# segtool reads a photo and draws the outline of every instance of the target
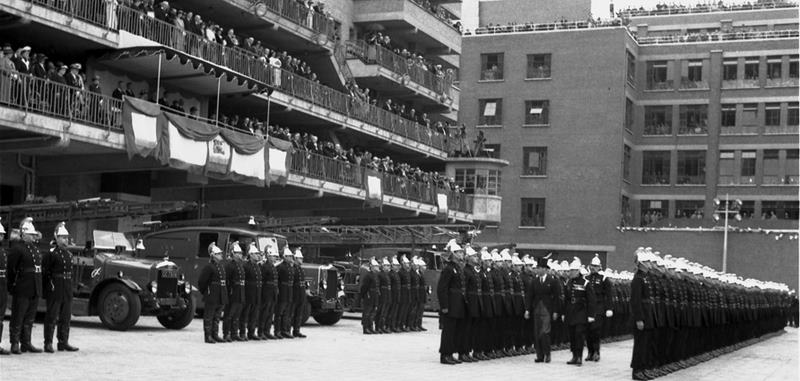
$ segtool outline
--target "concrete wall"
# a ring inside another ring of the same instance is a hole
[[[504,25],[512,22],[519,23],[548,23],[563,19],[570,21],[585,20],[591,15],[591,0],[501,0],[497,1],[480,1],[479,6],[479,26],[485,26],[490,23]]]

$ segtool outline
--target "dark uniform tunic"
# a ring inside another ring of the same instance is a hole
[[[409,283],[410,287],[409,292],[409,306],[407,314],[405,318],[405,324],[408,329],[413,329],[416,318],[418,305],[419,293],[420,276],[417,271],[413,269],[409,271]]]
[[[12,244],[8,256],[8,262],[7,273],[10,284],[9,289],[13,298],[10,328],[11,344],[21,343],[26,345],[31,344],[31,334],[34,320],[39,300],[43,295],[42,278],[42,255],[34,243],[18,241]]]
[[[247,262],[244,266],[246,283],[245,290],[245,301],[242,314],[242,323],[240,327],[240,335],[245,335],[246,332],[250,339],[255,336],[255,332],[258,321],[261,300],[262,286],[262,272],[259,264],[251,262]],[[247,332],[244,331],[246,327]]]
[[[380,291],[376,272],[366,271],[361,274],[359,291],[362,304],[362,326],[364,330],[369,331],[374,330],[374,321],[377,310],[377,305],[380,295]]]
[[[227,261],[226,272],[227,277],[228,303],[225,308],[225,313],[223,325],[223,332],[226,336],[229,335],[233,338],[237,338],[240,330],[241,319],[241,315],[245,298],[245,288],[246,282],[244,266],[242,262],[232,259]]]
[[[291,325],[290,315],[291,316],[290,308],[293,298],[293,286],[295,273],[291,264],[285,261],[277,266],[278,278],[278,290],[279,288],[277,309],[275,313],[275,328],[282,333],[288,333]]]
[[[495,349],[492,338],[494,334],[494,300],[495,296],[494,285],[492,277],[492,268],[482,268],[479,274],[481,282],[481,317],[478,329],[479,335],[479,342],[477,346],[480,352],[489,352]]]
[[[378,271],[376,274],[376,282],[378,286],[380,294],[378,300],[375,322],[376,329],[382,330],[386,328],[389,320],[388,316],[391,303],[392,303],[392,296],[391,281],[387,271]]]
[[[414,324],[415,327],[420,330],[423,330],[422,325],[422,319],[426,304],[429,291],[424,272],[420,270],[419,283],[419,288],[418,286],[419,293],[417,299],[417,307],[416,316]]]
[[[392,331],[398,331],[401,325],[399,322],[400,299],[401,289],[400,276],[398,271],[391,270],[388,275],[390,279],[391,297],[391,302],[388,314],[388,319],[387,324]]]
[[[203,294],[204,306],[204,330],[206,334],[214,337],[218,337],[219,322],[224,308],[228,301],[227,278],[224,265],[217,261],[206,264],[202,269],[198,279],[198,283],[199,291]]]
[[[294,332],[299,332],[301,325],[305,322],[306,314],[307,300],[305,278],[305,274],[301,264],[295,262],[294,267],[293,296],[292,327]]]
[[[411,298],[411,280],[410,271],[402,267],[398,272],[400,280],[400,291],[398,317],[398,325],[401,330],[407,330],[406,321],[410,308]]]
[[[4,315],[6,310],[7,304],[8,291],[7,274],[7,253],[4,248],[0,247],[0,309]],[[4,324],[3,319],[0,319],[0,343],[2,343],[3,333],[3,328]]]
[[[47,300],[47,307],[45,319],[44,342],[52,345],[53,334],[57,324],[58,332],[58,342],[66,344],[69,340],[69,334],[73,294],[72,279],[72,254],[64,248],[58,246],[43,255],[42,264],[43,272],[44,296]]]
[[[655,328],[655,315],[653,303],[653,285],[647,273],[637,270],[631,282],[631,296],[630,301],[631,319],[634,325],[634,344],[631,364],[631,368],[636,372],[650,367],[652,359],[650,357],[653,349],[651,348],[653,336],[653,332]],[[639,330],[636,326],[637,322],[643,322],[643,329]]]
[[[565,305],[564,310],[570,344],[570,348],[574,358],[580,360],[582,356],[585,332],[589,323],[587,318],[594,317],[595,313],[594,309],[596,304],[595,295],[589,281],[580,275],[569,281],[565,290]]]
[[[590,282],[595,295],[595,301],[594,312],[595,321],[589,324],[586,336],[586,344],[589,355],[599,354],[600,348],[600,342],[603,332],[603,328],[605,324],[605,311],[612,310],[611,301],[611,282],[605,276],[598,273],[593,273],[585,277]]]
[[[265,261],[261,266],[262,278],[263,283],[259,316],[259,333],[263,335],[269,334],[272,326],[278,295],[278,271],[275,265],[269,261]]]
[[[551,330],[552,314],[560,312],[561,290],[557,279],[549,274],[536,276],[532,279],[531,286],[527,295],[527,305],[530,316],[534,323],[534,336],[537,358],[542,361],[546,355],[550,355],[551,351],[551,343],[550,336]]]
[[[479,345],[479,340],[478,321],[481,317],[482,282],[480,276],[480,268],[472,265],[466,265],[463,270],[465,284],[466,300],[467,306],[465,321],[465,332],[459,332],[461,340],[459,353],[469,353],[473,350],[477,352]]]
[[[458,266],[451,262],[447,262],[443,268],[437,288],[437,295],[439,299],[440,307],[440,316],[442,329],[439,352],[443,356],[449,356],[459,351],[459,333],[463,331],[463,323],[467,314],[465,300],[465,278],[464,273]]]

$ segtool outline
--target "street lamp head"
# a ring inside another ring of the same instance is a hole
[[[735,216],[735,218],[737,221],[741,221],[742,219],[742,218],[741,214],[737,213]]]
[[[713,202],[716,208],[717,207],[720,205],[720,200],[719,198],[715,198],[714,197]]]
[[[738,207],[740,207],[744,204],[743,203],[740,199],[736,199],[735,201],[735,205]]]
[[[720,217],[718,213],[714,213],[713,216],[713,217],[715,221],[719,221]]]

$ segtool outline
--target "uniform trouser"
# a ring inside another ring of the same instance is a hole
[[[285,329],[286,321],[289,321],[289,316],[290,312],[291,300],[280,300],[277,305],[274,316],[274,323],[275,333],[279,332],[286,333]]]
[[[375,328],[379,329],[384,327],[388,318],[388,312],[389,301],[387,297],[385,297],[383,293],[389,291],[381,290],[381,295],[378,299],[375,320]]]
[[[549,355],[551,352],[550,343],[551,317],[549,311],[545,308],[536,308],[532,317],[534,325],[534,345],[536,349],[537,358],[543,359],[545,355]]]
[[[423,315],[425,307],[425,301],[421,302],[417,305],[415,321],[415,326],[420,328],[422,327]]]
[[[377,313],[377,302],[376,298],[368,296],[362,298],[362,327],[365,329],[374,329],[374,320]]]
[[[203,317],[204,331],[207,336],[212,335],[216,337],[218,336],[219,324],[220,319],[225,306],[220,304],[210,304],[206,303],[204,307],[204,313]]]
[[[469,354],[473,348],[473,323],[474,319],[468,316],[460,320],[460,324],[458,325],[462,328],[458,330],[457,335],[457,346],[458,344],[457,352],[464,354]]]
[[[463,328],[463,319],[457,319],[446,316],[440,316],[441,326],[440,348],[439,351],[442,356],[448,356],[458,352],[459,350],[459,333],[462,332],[459,328]]]
[[[263,335],[270,333],[270,329],[273,323],[273,316],[275,312],[275,305],[274,301],[268,301],[260,304],[258,327],[259,333]]]
[[[407,313],[404,318],[405,326],[409,328],[415,327],[417,311],[418,304],[415,299],[412,299],[408,309]]]
[[[387,328],[394,329],[398,328],[399,298],[395,298],[394,295],[391,299],[387,313]]]
[[[500,350],[504,349],[504,343],[503,334],[502,329],[503,331],[505,321],[505,317],[499,316],[492,319],[492,329],[491,327],[493,341],[492,339],[493,350]]]
[[[304,315],[305,309],[307,304],[305,295],[293,304],[293,315],[292,324],[291,328],[298,333],[301,327],[304,322],[305,314]]]
[[[397,324],[399,328],[405,327],[406,321],[410,307],[410,300],[406,299],[401,301],[399,305],[398,312]]]
[[[639,330],[634,327],[633,336],[633,348],[632,353],[631,368],[635,371],[648,369],[652,366],[650,357],[653,343],[653,329],[649,329]]]
[[[573,325],[568,325],[568,333],[570,344],[570,350],[574,358],[581,359],[583,351],[585,333],[587,329],[587,324],[577,324]]]
[[[488,352],[494,350],[494,345],[492,341],[493,334],[492,330],[494,318],[484,317],[477,320],[477,327],[478,335],[477,333],[478,342],[476,346],[477,350],[481,352]]]
[[[60,343],[68,343],[71,317],[72,298],[57,301],[50,297],[46,302],[46,311],[44,329],[44,344],[52,344],[54,332],[57,326],[57,338]]]
[[[261,309],[261,303],[249,303],[245,304],[245,308],[243,311],[243,319],[240,330],[240,334],[244,334],[245,329],[246,327],[248,334],[255,335],[257,327],[259,323],[259,313]]]
[[[238,335],[238,330],[240,322],[243,304],[238,302],[233,302],[225,305],[223,324],[223,333],[225,336],[232,335]]]
[[[21,342],[25,344],[31,344],[31,335],[36,312],[39,300],[38,296],[31,297],[13,296],[10,326],[10,343],[17,344]]]
[[[8,295],[5,287],[5,283],[2,283],[0,289],[0,312],[4,317],[5,313],[7,304],[7,299]],[[3,331],[4,322],[2,321],[5,319],[0,319],[0,343],[2,343]],[[5,279],[0,279],[0,281],[5,282]]]
[[[602,331],[605,318],[602,316],[596,314],[594,322],[588,324],[588,328],[586,334],[586,345],[589,356],[590,355],[597,353],[599,354],[600,348],[600,342],[602,335]]]

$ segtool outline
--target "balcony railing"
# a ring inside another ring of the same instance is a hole
[[[720,133],[722,135],[757,135],[759,132],[759,126],[721,126]]]
[[[796,175],[766,175],[766,174],[762,176],[762,185],[798,185],[800,178],[800,176]]]
[[[74,18],[94,25],[113,30],[117,30],[116,17],[116,5],[107,0],[89,0],[77,1],[55,0],[28,0],[33,4],[57,11],[70,16]]]
[[[453,14],[441,5],[433,4],[428,0],[411,0],[411,2],[415,4],[441,21],[450,27],[455,29],[460,32],[459,27],[453,22],[459,18]]]
[[[686,125],[680,125],[678,131],[678,135],[706,135],[708,132],[707,126],[703,124],[694,125],[690,126]]]
[[[267,63],[256,58],[253,53],[237,47],[231,48],[207,40],[200,36],[178,28],[170,24],[155,19],[133,9],[121,6],[119,23],[121,29],[225,67],[254,79],[266,85],[275,87],[293,96],[327,109],[378,127],[392,133],[435,148],[446,151],[446,141],[444,136],[426,127],[374,106],[364,103],[353,97],[307,79],[301,76],[279,68],[270,67]]]
[[[798,87],[800,81],[796,78],[790,78],[785,79],[777,78],[767,78],[766,83],[766,87]]]
[[[796,134],[800,133],[798,125],[791,126],[764,126],[764,134]]]
[[[122,101],[100,94],[24,74],[4,70],[0,70],[0,105],[22,110],[33,113],[45,115],[98,127],[111,131],[122,131],[121,120]]]
[[[708,81],[698,80],[696,81],[683,77],[680,82],[680,89],[686,90],[689,89],[705,90],[709,89]]]
[[[650,80],[647,83],[647,89],[645,90],[673,90],[673,80],[669,79],[669,80],[660,81]]]
[[[686,175],[678,174],[677,180],[677,184],[682,185],[705,185],[705,174],[697,175]]]
[[[665,7],[665,9],[654,9],[650,10],[640,9],[628,9],[619,11],[618,16],[627,18],[632,17],[652,16],[675,15],[720,12],[747,11],[765,9],[788,8],[796,8],[799,4],[792,2],[775,1],[777,2],[757,2],[754,4],[749,3],[745,4],[717,5],[718,4],[700,5],[693,7]]]
[[[336,24],[334,20],[307,7],[303,6],[296,0],[249,0],[256,11],[261,4],[274,13],[281,15],[284,18],[309,29],[317,33],[327,35],[331,41],[335,41],[338,32]]]
[[[672,127],[671,123],[664,123],[660,124],[655,124],[645,125],[644,128],[643,134],[653,136],[668,135],[672,135]]]
[[[775,39],[796,38],[800,35],[800,31],[796,30],[772,30],[770,31],[756,31],[752,32],[748,31],[721,33],[723,32],[700,34],[670,35],[668,36],[655,36],[635,37],[637,41],[640,45],[679,43],[706,42],[713,42],[739,40],[760,39]]]
[[[756,88],[760,87],[758,79],[741,79],[737,80],[722,80],[722,89],[747,88]]]
[[[347,42],[347,48],[348,57],[359,59],[368,64],[377,64],[393,72],[403,76],[407,76],[412,81],[439,94],[450,97],[450,89],[453,83],[454,76],[443,72],[441,76],[436,75],[406,58],[398,54],[379,45],[369,44],[365,41],[361,40]]]

